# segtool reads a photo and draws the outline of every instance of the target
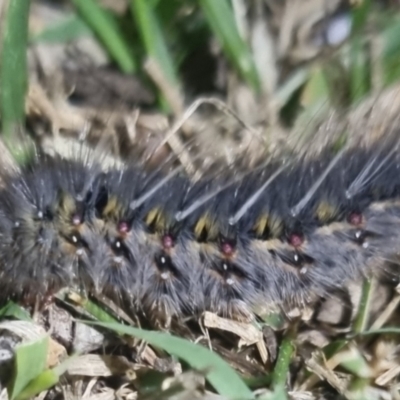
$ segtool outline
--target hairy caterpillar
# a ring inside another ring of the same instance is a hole
[[[315,297],[341,288],[347,281],[384,273],[386,263],[395,263],[400,241],[398,230],[400,222],[400,162],[399,139],[392,133],[376,141],[373,146],[348,146],[339,151],[327,149],[317,157],[283,155],[240,175],[227,171],[194,181],[178,168],[166,174],[160,170],[148,171],[136,165],[108,168],[82,157],[66,160],[61,157],[38,156],[32,164],[17,174],[3,177],[4,185],[0,192],[0,285],[3,298],[32,299],[43,298],[66,286],[80,287],[89,293],[102,293],[121,302],[131,311],[142,310],[154,315],[178,316],[196,315],[206,310],[235,318],[250,317],[260,307],[275,305],[282,307],[305,305]]]

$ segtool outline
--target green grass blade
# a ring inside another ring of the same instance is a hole
[[[92,31],[88,26],[78,15],[72,14],[56,24],[50,26],[35,36],[32,40],[35,42],[60,43],[65,43],[79,38],[85,36],[92,35]]]
[[[29,383],[43,372],[46,366],[47,354],[49,342],[49,338],[46,336],[39,340],[31,343],[24,344],[17,346],[15,354],[15,362],[13,379],[9,388],[9,396],[11,400],[17,398]]]
[[[258,93],[260,89],[259,84],[259,80],[251,53],[248,47],[241,37],[237,28],[232,10],[226,0],[198,0],[201,6],[209,24],[220,42],[229,59],[231,60],[247,82]]]
[[[372,3],[371,0],[363,0],[360,5],[354,8],[352,14],[352,33],[353,37],[351,41],[350,60],[350,86],[352,103],[356,103],[370,91],[370,64],[367,59],[364,49],[364,43],[365,39],[362,30],[366,23]]]
[[[293,343],[293,337],[289,332],[283,339],[280,346],[277,362],[272,375],[272,379],[273,387],[279,391],[279,387],[285,387],[289,371],[290,363],[295,349]]]
[[[249,400],[254,398],[252,393],[239,376],[228,364],[217,355],[206,348],[183,339],[159,332],[143,330],[114,323],[94,323],[94,325],[110,329],[120,334],[130,335],[143,340],[154,346],[164,350],[188,363],[192,368],[208,371],[206,375],[207,379],[220,395],[228,397],[230,399],[241,399]]]
[[[72,0],[77,10],[98,37],[111,56],[119,66],[124,73],[134,73],[136,70],[136,63],[132,53],[118,25],[107,11],[100,7],[95,0]]]
[[[351,49],[350,80],[350,89],[352,104],[355,104],[360,101],[363,97],[367,95],[370,89],[370,65],[368,62],[367,57],[364,51],[363,52],[364,47],[362,41],[362,37],[356,36],[352,41],[351,45]]]
[[[13,135],[22,124],[24,119],[25,94],[27,87],[27,69],[26,52],[28,36],[28,20],[30,0],[10,0],[3,29],[2,53],[0,83],[1,101],[2,132],[6,143],[10,149]]]
[[[97,304],[94,302],[88,299],[84,299],[80,305],[83,309],[93,316],[96,319],[102,322],[109,323],[117,323],[120,322],[109,313]]]
[[[351,339],[359,336],[380,335],[389,335],[391,334],[396,335],[400,335],[400,328],[398,327],[383,327],[385,328],[376,329],[372,329],[367,331],[359,332],[352,334],[348,335],[349,339]]]
[[[326,359],[330,359],[332,357],[346,346],[348,342],[348,340],[340,339],[330,343],[323,348],[323,351],[325,355]]]
[[[279,386],[275,388],[273,392],[263,396],[258,400],[288,400],[287,392],[286,391],[283,386]]]
[[[0,309],[0,319],[8,317],[11,317],[19,320],[28,321],[32,321],[32,320],[28,312],[12,301],[8,301],[7,304]]]
[[[344,352],[340,354],[340,365],[348,371],[358,377],[363,378],[367,378],[371,377],[372,372],[370,367],[360,350],[356,348],[352,348],[348,351]]]
[[[61,375],[63,375],[67,370],[69,366],[71,361],[77,357],[77,355],[73,355],[62,362],[62,363],[51,369],[47,369],[41,373],[36,377],[29,382],[27,386],[20,392],[16,399],[17,400],[27,400],[32,398],[36,395],[44,391],[49,389],[58,383]]]
[[[372,6],[372,1],[370,0],[362,0],[355,6],[354,7],[352,13],[352,33],[354,34],[359,33],[365,24],[367,20],[371,10]]]
[[[365,331],[366,327],[367,327],[372,295],[373,295],[372,286],[372,279],[365,279],[363,283],[361,299],[358,312],[354,322],[353,329],[354,333],[359,333]]]
[[[132,0],[130,1],[132,13],[137,25],[144,46],[148,56],[154,59],[162,70],[171,85],[176,85],[180,83],[177,76],[172,58],[169,52],[162,33],[161,26],[149,0]]]
[[[19,394],[16,398],[16,400],[27,400],[31,399],[36,395],[48,389],[57,384],[59,380],[59,376],[54,371],[49,369],[43,372],[38,376],[28,383],[28,384]]]

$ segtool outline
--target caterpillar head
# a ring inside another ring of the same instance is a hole
[[[72,266],[68,259],[61,256],[60,251],[60,239],[57,221],[56,192],[57,181],[54,171],[39,167],[29,171],[23,171],[20,176],[12,179],[9,183],[9,188],[1,197],[0,206],[6,223],[2,225],[2,238],[7,237],[7,242],[1,246],[2,272],[4,281],[15,280],[16,284],[10,286],[12,291],[18,290],[27,293],[33,290],[39,296],[44,296],[48,293],[59,289],[71,281],[73,274]],[[13,267],[20,264],[20,268]]]

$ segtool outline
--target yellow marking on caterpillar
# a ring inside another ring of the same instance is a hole
[[[152,226],[153,227],[155,231],[161,232],[163,231],[165,227],[166,219],[161,209],[157,208],[153,208],[155,209],[150,210],[146,216],[145,218],[145,222],[148,227]]]
[[[65,213],[69,215],[70,214],[72,214],[75,210],[75,202],[72,196],[69,195],[65,193],[62,193],[60,196],[59,203],[60,207],[60,211]]]
[[[269,229],[268,224],[268,215],[265,214],[265,215],[260,216],[258,220],[256,222],[253,228],[257,236],[258,237],[262,237],[267,231]]]
[[[71,229],[71,219],[73,215],[76,211],[76,202],[72,196],[64,192],[64,193],[60,194],[57,208],[58,212],[56,213],[57,219],[60,224],[60,228],[65,231]]]
[[[334,206],[325,201],[322,201],[318,206],[316,210],[315,214],[318,220],[323,223],[327,223],[333,220],[337,217],[338,211],[337,207]]]
[[[108,218],[106,217],[111,218],[117,216],[121,211],[121,206],[116,196],[112,196],[107,203],[104,209],[103,208],[102,216]]]
[[[283,224],[281,219],[277,217],[272,215],[265,214],[261,215],[254,226],[254,230],[258,237],[269,236],[267,237],[276,238],[282,235],[283,229]]]
[[[215,240],[218,236],[218,232],[219,232],[217,224],[214,222],[208,214],[205,214],[198,220],[194,228],[194,233],[196,238],[198,239],[205,238],[205,240],[209,241],[210,240]]]

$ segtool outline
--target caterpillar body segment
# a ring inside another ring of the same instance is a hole
[[[393,133],[370,147],[345,147],[338,151],[327,149],[315,157],[277,157],[255,170],[235,172],[229,169],[194,180],[180,169],[148,171],[137,164],[107,168],[84,157],[69,160],[59,157],[40,157],[16,175],[3,178],[4,186],[0,191],[0,287],[3,298],[44,298],[64,287],[78,287],[90,294],[102,294],[116,300],[134,312],[141,310],[150,315],[183,316],[198,315],[207,310],[235,318],[251,317],[258,308],[302,306],[319,296],[326,296],[340,289],[349,281],[372,275],[379,276],[389,272],[388,264],[395,265],[400,246],[400,156],[398,139]]]

